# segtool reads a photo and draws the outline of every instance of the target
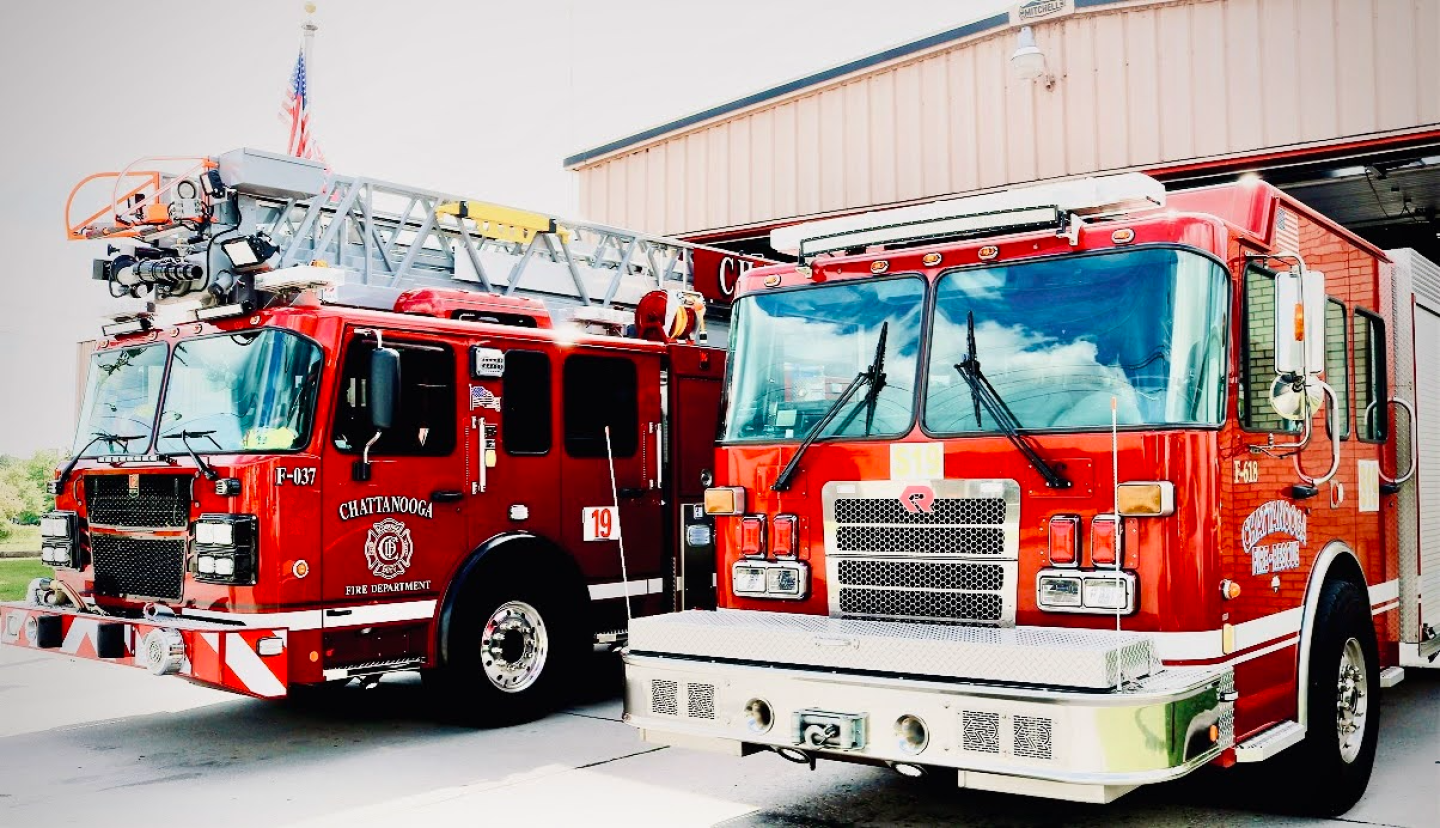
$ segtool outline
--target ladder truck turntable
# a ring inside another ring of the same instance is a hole
[[[725,351],[706,344],[705,305],[722,268],[732,275],[764,260],[334,172],[319,163],[246,149],[198,159],[165,159],[82,180],[67,205],[67,235],[109,243],[93,272],[128,309],[108,322],[92,356],[74,455],[51,484],[57,508],[42,519],[42,559],[56,575],[31,582],[25,601],[0,604],[0,643],[129,665],[259,698],[416,668],[455,699],[454,714],[478,720],[507,720],[543,712],[591,645],[623,642],[628,617],[713,604],[714,552],[701,502],[701,472],[711,461]]]
[[[1438,392],[1431,362],[1440,355],[1440,270],[1409,251],[1383,252],[1262,181],[1169,193],[1143,174],[1074,180],[777,228],[771,245],[799,261],[748,271],[736,290],[719,443],[704,508],[716,518],[718,607],[635,620],[626,649],[625,718],[649,741],[743,756],[766,751],[812,767],[818,758],[887,765],[908,776],[942,774],[969,788],[1105,803],[1141,785],[1178,778],[1199,767],[1272,760],[1300,772],[1288,795],[1305,808],[1340,814],[1363,794],[1378,740],[1379,692],[1440,653],[1432,609],[1420,606],[1421,574],[1440,572],[1440,550],[1420,546],[1440,488],[1415,476],[1415,456],[1433,457],[1434,412],[1410,404]]]

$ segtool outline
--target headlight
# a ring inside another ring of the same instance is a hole
[[[802,561],[774,561],[745,559],[735,563],[732,568],[732,589],[736,595],[751,597],[796,600],[808,597],[810,578],[809,565]]]
[[[1134,612],[1138,580],[1133,572],[1109,570],[1086,571],[1043,569],[1037,578],[1037,602],[1041,610],[1060,613],[1129,614]]]
[[[1081,605],[1081,580],[1077,577],[1055,576],[1040,578],[1038,600],[1041,607],[1077,607]]]
[[[194,526],[196,579],[205,582],[228,584],[254,584],[258,565],[258,540],[257,519],[251,515],[220,514],[208,513],[200,515]]]
[[[747,595],[763,595],[766,587],[766,570],[762,565],[738,564],[733,568],[733,589],[736,594]]]
[[[42,542],[41,559],[43,563],[56,567],[78,568],[80,556],[77,551],[78,547],[78,516],[75,512],[58,510],[47,513],[40,518],[40,533]]]
[[[1083,606],[1090,608],[1103,609],[1111,611],[1125,609],[1129,603],[1128,584],[1121,579],[1108,577],[1104,578],[1087,578],[1083,586]]]

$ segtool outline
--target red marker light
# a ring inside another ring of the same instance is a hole
[[[1091,522],[1091,563],[1096,566],[1113,566],[1117,561],[1121,544],[1119,522],[1111,515],[1098,515]]]
[[[765,555],[765,519],[760,516],[745,516],[741,522],[741,554],[747,557],[756,557]]]
[[[1074,566],[1077,562],[1080,520],[1078,516],[1063,515],[1053,517],[1049,524],[1049,555],[1050,563],[1055,566]]]
[[[781,514],[773,517],[773,535],[770,546],[775,557],[779,558],[796,557],[798,550],[798,520],[795,515]]]

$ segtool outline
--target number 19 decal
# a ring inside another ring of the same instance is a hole
[[[604,507],[588,507],[583,509],[583,540],[588,541],[605,541],[618,540],[621,535],[620,522],[617,508],[613,506]]]

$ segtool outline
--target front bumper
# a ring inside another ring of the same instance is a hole
[[[68,607],[50,607],[18,602],[0,603],[0,644],[142,668],[158,675],[177,675],[205,685],[262,698],[278,698],[288,694],[288,629],[251,628],[172,617],[138,619],[103,616]]]
[[[1106,802],[1140,785],[1176,778],[1215,758],[1233,744],[1233,673],[1229,667],[1166,668],[1148,656],[1148,638],[1109,632],[1031,630],[986,630],[818,618],[771,613],[721,611],[635,620],[626,662],[625,721],[641,729],[646,741],[745,755],[765,749],[785,749],[788,754],[870,763],[958,769],[962,786],[1065,799]],[[894,726],[904,715],[921,718],[929,738],[920,750],[904,743]],[[745,709],[758,698],[774,712],[768,729],[755,728]],[[840,737],[819,742],[815,723],[844,722]],[[1092,686],[1109,672],[1120,686]],[[749,642],[743,657],[734,647],[742,639]],[[900,673],[892,668],[902,661],[912,666]],[[1021,683],[1006,674],[1030,676]],[[964,661],[975,666],[965,677]]]

